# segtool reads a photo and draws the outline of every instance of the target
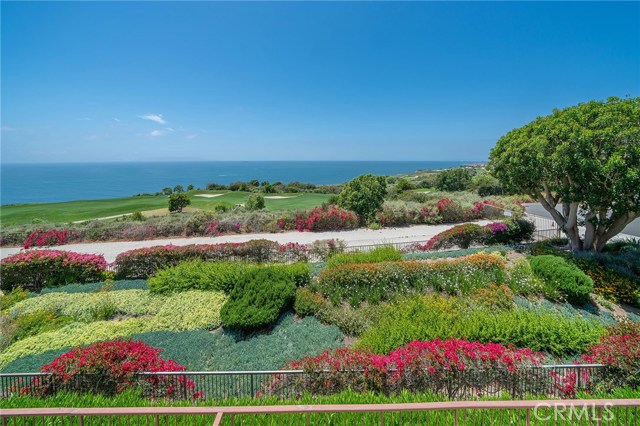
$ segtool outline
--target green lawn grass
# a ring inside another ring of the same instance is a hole
[[[135,211],[157,210],[168,207],[168,196],[158,195],[145,195],[132,197],[97,200],[87,200],[53,203],[40,203],[7,205],[0,207],[0,221],[3,226],[26,224],[30,223],[37,218],[50,223],[63,223],[131,213]],[[294,194],[269,194],[265,196],[288,196],[293,198],[279,199],[266,199],[266,208],[273,211],[290,209],[294,210],[310,208],[321,204],[328,199],[331,195],[310,193],[298,193]],[[192,207],[204,210],[211,210],[215,204],[223,202],[234,205],[239,204],[244,204],[250,193],[246,192],[212,191],[193,191],[188,193],[191,197]],[[221,193],[225,195],[213,198],[198,197],[194,195],[203,193],[214,194]]]

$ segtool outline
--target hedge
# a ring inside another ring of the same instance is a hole
[[[159,271],[147,281],[149,289],[155,293],[162,293],[177,292],[191,289],[224,291],[229,294],[237,284],[245,282],[261,271],[267,271],[269,275],[265,275],[265,279],[275,280],[282,279],[293,282],[297,286],[307,285],[310,280],[310,270],[308,264],[300,262],[292,264],[253,264],[242,262],[210,262],[199,260],[185,262]]]
[[[135,279],[146,278],[152,275],[158,270],[170,266],[174,266],[186,260],[232,261],[259,262],[268,262],[306,260],[307,255],[305,250],[289,250],[287,246],[282,246],[275,242],[264,240],[253,240],[243,243],[210,244],[177,246],[169,245],[136,249],[119,254],[116,258],[115,263],[118,279]]]
[[[6,293],[19,286],[30,291],[38,291],[46,287],[51,287],[80,282],[94,282],[99,281],[103,278],[107,263],[102,255],[82,254],[73,252],[52,250],[37,250],[13,255],[0,261],[0,289]]]
[[[542,279],[546,284],[558,290],[570,303],[583,304],[589,300],[589,294],[593,291],[594,285],[593,280],[573,264],[566,261],[563,258],[551,255],[533,256],[530,260],[531,268],[535,275]]]
[[[480,253],[452,260],[439,260],[431,262],[406,261],[396,262],[385,262],[373,264],[348,264],[325,268],[319,275],[318,281],[311,286],[336,304],[346,300],[355,307],[364,301],[375,304],[390,299],[395,295],[413,292],[423,292],[429,289],[453,294],[466,293],[476,288],[486,286],[491,283],[503,284],[506,280],[505,265],[501,257],[494,255]]]

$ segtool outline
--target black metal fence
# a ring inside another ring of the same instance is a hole
[[[279,370],[273,371],[166,372],[137,374],[134,381],[148,396],[170,396],[177,399],[201,398],[205,400],[248,397],[273,396],[280,398],[295,398],[306,392],[325,394],[340,391],[340,387],[326,387],[326,383],[332,382],[355,388],[366,380],[363,371],[349,371],[333,372],[329,371],[307,372],[300,370]],[[522,398],[526,395],[539,395],[561,398],[576,391],[585,390],[603,379],[605,372],[604,365],[590,364],[586,365],[550,365],[531,367],[513,372],[505,369],[477,370],[469,369],[431,379],[428,374],[423,375],[425,379],[409,384],[411,391],[430,391],[442,394],[454,400],[465,400],[491,396],[499,396],[503,393]],[[115,391],[119,384],[105,381],[101,376],[79,375],[64,383],[45,373],[10,373],[0,375],[0,398],[18,394],[35,396],[52,394],[61,391],[96,392]],[[381,390],[387,393],[398,392],[406,388],[407,382],[394,387]]]

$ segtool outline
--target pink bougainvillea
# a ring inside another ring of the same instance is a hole
[[[195,384],[184,376],[162,375],[142,376],[138,373],[149,372],[172,372],[185,371],[184,367],[171,360],[165,360],[159,356],[162,350],[153,348],[141,341],[115,340],[97,343],[86,347],[75,348],[41,367],[41,371],[51,375],[34,379],[29,386],[22,389],[22,393],[36,394],[42,396],[51,395],[61,390],[81,392],[89,391],[111,396],[131,388],[141,388],[147,397],[160,398],[198,399],[203,393],[195,391]]]
[[[28,249],[32,247],[40,247],[47,246],[62,245],[66,243],[70,237],[76,236],[78,234],[68,230],[59,230],[53,229],[49,231],[37,230],[31,233],[23,245],[24,249]]]
[[[443,392],[454,398],[463,387],[481,392],[487,384],[487,374],[491,375],[492,385],[503,383],[506,388],[518,381],[525,368],[540,365],[545,356],[527,348],[519,349],[494,343],[485,344],[458,339],[436,340],[430,341],[415,341],[393,350],[386,356],[351,348],[343,348],[331,351],[326,351],[316,357],[307,356],[298,361],[291,362],[284,368],[301,369],[310,374],[306,377],[285,376],[276,376],[263,393],[267,395],[285,386],[292,387],[300,392],[308,391],[314,393],[325,394],[337,392],[348,389],[358,392],[382,392],[386,394],[399,392],[403,390]],[[462,374],[468,370],[485,371],[485,375]]]

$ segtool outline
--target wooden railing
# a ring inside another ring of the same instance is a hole
[[[266,406],[192,407],[129,407],[107,408],[28,408],[0,410],[1,426],[41,424],[45,425],[106,425],[223,425],[250,424],[269,425],[296,424],[307,425],[326,424],[429,425],[559,425],[637,425],[640,421],[640,399],[613,399],[608,400],[549,400],[450,402],[420,403],[344,405],[290,405]]]

